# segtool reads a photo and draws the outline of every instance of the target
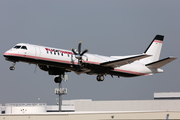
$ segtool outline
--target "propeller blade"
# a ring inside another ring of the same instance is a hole
[[[75,58],[78,59],[78,65],[81,65],[82,63],[82,57],[87,51],[88,53],[88,49],[84,50],[81,54],[81,46],[82,42],[79,42],[78,49],[78,54],[72,47],[71,50],[75,55]]]
[[[71,48],[71,50],[76,56],[77,54],[73,48]]]
[[[88,49],[84,50],[80,55],[80,56],[84,56],[82,55],[85,54],[87,51],[88,53]]]
[[[78,54],[81,54],[81,43],[83,42],[80,42],[78,48]]]

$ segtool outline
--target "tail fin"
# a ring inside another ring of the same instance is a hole
[[[164,37],[165,36],[160,35],[156,35],[155,37],[148,47],[145,51],[144,54],[151,55],[153,56],[143,59],[142,61],[146,63],[146,64],[149,63],[154,62],[159,60],[160,55],[163,41]]]

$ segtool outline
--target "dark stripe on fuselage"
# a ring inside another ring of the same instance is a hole
[[[73,71],[75,71],[76,68],[71,67],[73,64],[73,66],[77,66],[78,68],[78,65],[70,63],[69,61],[69,63],[59,62],[47,60],[41,59],[43,58],[39,59],[34,57],[21,56],[9,55],[5,55],[3,56],[9,59],[12,59],[23,62],[34,64],[47,65],[47,66],[56,67],[64,69],[69,69]],[[142,75],[140,74],[134,74],[128,73],[117,71],[112,70],[107,74],[112,75],[126,77],[134,77]],[[94,64],[89,63],[87,63],[92,65]],[[95,63],[94,65],[97,66]]]
[[[5,55],[3,56],[9,59],[14,59],[19,61],[28,63],[33,64],[37,64],[50,66],[62,68],[66,68],[70,66],[71,64],[56,62],[50,61],[39,59],[25,57],[13,56],[7,56]]]

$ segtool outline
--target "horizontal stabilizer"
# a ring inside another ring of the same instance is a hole
[[[99,64],[105,67],[113,67],[113,68],[128,64],[129,64],[137,60],[143,59],[144,58],[149,57],[152,55],[140,54],[142,55],[138,55],[125,58],[121,59],[119,59],[111,61],[106,62]]]
[[[178,58],[172,57],[167,57],[167,58],[154,62],[147,64],[145,65],[149,68],[151,68],[156,69],[161,67],[171,62],[176,59]]]

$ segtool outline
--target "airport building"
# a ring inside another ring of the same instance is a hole
[[[59,108],[58,105],[48,105],[44,103],[8,103],[3,106],[0,103],[0,120],[8,119],[9,120],[19,119],[27,120],[25,119],[31,120],[29,119],[38,120],[42,119],[45,120],[59,119],[64,120],[75,120],[84,119],[95,120],[102,119],[100,120],[119,119],[173,119],[180,119],[180,93],[154,93],[154,100],[138,100],[116,101],[92,101],[91,99],[73,100],[66,100],[62,101],[62,103],[61,112],[58,112]]]

